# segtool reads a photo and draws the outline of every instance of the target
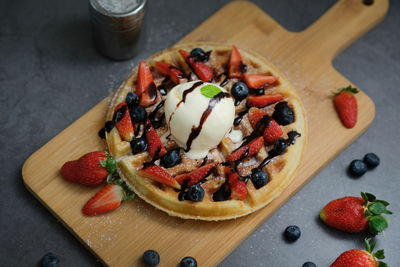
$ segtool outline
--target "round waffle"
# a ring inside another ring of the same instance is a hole
[[[240,146],[242,142],[234,143],[229,137],[225,137],[215,149],[210,150],[207,160],[219,163],[214,172],[203,179],[201,185],[205,192],[204,198],[200,201],[183,200],[179,198],[180,191],[172,187],[142,176],[139,172],[147,161],[160,166],[159,160],[154,161],[147,151],[133,155],[130,142],[124,141],[115,126],[106,133],[106,139],[110,153],[117,160],[119,174],[138,196],[155,207],[171,215],[186,219],[215,220],[222,220],[235,218],[249,214],[265,206],[280,194],[290,183],[294,177],[304,150],[307,134],[305,113],[300,98],[294,88],[284,76],[270,63],[264,58],[256,53],[239,49],[243,62],[247,67],[246,74],[272,75],[278,77],[277,81],[265,88],[265,94],[280,94],[285,97],[279,102],[286,101],[295,114],[294,122],[281,127],[283,131],[282,138],[288,139],[288,133],[295,131],[301,135],[294,143],[288,147],[286,152],[276,156],[262,169],[268,173],[269,179],[268,183],[263,187],[256,189],[251,179],[247,179],[246,184],[247,194],[243,201],[229,198],[223,201],[214,201],[213,194],[226,184],[227,179],[224,172],[226,158]],[[154,64],[157,60],[174,65],[186,75],[182,82],[200,79],[192,71],[177,50],[182,49],[189,51],[197,47],[210,52],[208,61],[204,63],[212,70],[214,79],[210,82],[222,85],[229,93],[234,83],[239,79],[228,79],[223,83],[231,52],[233,46],[210,43],[195,43],[176,46],[158,53],[147,59],[146,62],[152,73],[155,85],[161,87],[171,88],[165,76],[157,71]],[[128,92],[135,92],[138,69],[136,66],[122,85],[115,93],[107,115],[107,121],[112,120],[117,106],[125,100]],[[242,177],[250,174],[253,167],[258,165],[272,153],[273,145],[264,144],[256,155],[247,158],[235,168]],[[202,159],[193,160],[186,157],[181,151],[182,159],[180,164],[170,168],[162,168],[173,177],[196,170],[204,163]],[[168,126],[164,118],[161,126],[156,130],[167,150],[174,149],[176,143],[164,137],[168,135]],[[237,128],[242,132],[243,137],[251,135],[254,130],[246,113]],[[148,115],[152,112],[160,101],[166,98],[157,90],[158,102],[146,108]],[[272,117],[276,102],[260,109]],[[248,108],[245,100],[235,107],[237,115]],[[163,113],[163,106],[158,111],[159,115]]]

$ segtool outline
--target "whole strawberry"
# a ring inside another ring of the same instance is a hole
[[[338,93],[335,93],[334,101],[334,105],[337,112],[341,120],[345,127],[349,128],[353,128],[357,121],[357,112],[358,108],[356,99],[354,95],[359,92],[358,89],[348,86],[348,87],[340,89]]]
[[[388,202],[381,200],[377,200],[375,196],[369,193],[361,193],[362,198],[349,196],[334,200],[328,203],[320,212],[320,218],[328,225],[337,229],[352,233],[359,232],[369,229],[369,230],[374,236],[388,227],[388,220],[380,214],[384,213],[389,214],[393,213],[385,208],[390,204]]]
[[[387,263],[375,260],[378,259],[383,259],[385,258],[383,250],[380,250],[375,253],[372,253],[376,243],[369,244],[370,239],[365,239],[365,250],[355,249],[347,251],[341,254],[329,267],[388,267]]]
[[[74,182],[87,185],[94,186],[104,183],[107,179],[111,181],[116,173],[116,161],[107,153],[103,151],[96,151],[85,154],[77,160],[67,162],[62,166],[61,170],[61,174],[64,179]]]

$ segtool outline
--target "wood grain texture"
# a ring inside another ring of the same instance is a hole
[[[176,266],[182,257],[190,255],[196,258],[200,266],[212,266],[217,264],[281,206],[331,160],[366,130],[373,120],[375,111],[373,102],[363,93],[356,95],[359,105],[358,124],[351,131],[342,126],[334,110],[331,97],[331,90],[352,84],[332,67],[331,62],[334,57],[363,34],[382,20],[388,8],[388,0],[376,0],[372,6],[364,6],[361,0],[340,0],[316,22],[304,31],[296,33],[288,32],[261,10],[250,2],[239,1],[230,3],[217,12],[179,42],[209,41],[229,43],[258,52],[280,69],[289,79],[301,95],[307,114],[309,129],[308,143],[302,163],[295,179],[281,195],[266,207],[248,216],[234,220],[219,222],[209,222],[177,219],[155,209],[138,198],[124,204],[114,212],[101,216],[87,218],[81,214],[81,207],[99,189],[72,184],[61,179],[59,171],[64,161],[75,159],[89,151],[105,149],[105,144],[96,134],[103,125],[110,98],[106,98],[75,122],[32,155],[24,164],[22,172],[26,187],[80,240],[105,264],[111,266],[142,266],[141,255],[146,249],[155,249],[160,252],[162,266]]]

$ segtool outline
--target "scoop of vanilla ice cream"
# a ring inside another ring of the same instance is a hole
[[[215,84],[198,81],[189,82],[177,85],[168,93],[165,103],[165,113],[166,119],[171,135],[178,145],[184,148],[186,156],[193,159],[203,158],[208,154],[209,150],[215,148],[232,128],[235,115],[235,108],[233,99],[223,88]]]

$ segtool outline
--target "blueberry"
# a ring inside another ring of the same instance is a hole
[[[301,266],[304,267],[317,267],[315,263],[311,262],[306,262]]]
[[[264,88],[260,88],[262,89],[255,89],[254,88],[253,93],[258,96],[260,95],[264,95],[265,93],[265,92]]]
[[[130,109],[130,115],[131,119],[133,122],[137,122],[142,123],[146,121],[147,117],[147,113],[145,109],[143,107],[139,106],[135,106]]]
[[[251,180],[255,188],[258,189],[264,186],[268,183],[269,178],[267,173],[263,170],[257,169],[259,170],[257,170],[251,174]]]
[[[273,117],[276,122],[281,125],[286,125],[290,124],[294,122],[294,115],[295,117],[293,110],[289,107],[287,102],[279,102],[275,107],[274,114],[273,112]]]
[[[287,144],[286,140],[282,138],[278,138],[274,143],[274,149],[273,147],[274,151],[278,154],[276,155],[280,155],[286,152],[287,148]]]
[[[181,163],[180,149],[179,148],[177,149],[171,150],[167,152],[164,156],[162,156],[160,160],[160,164],[165,168],[170,168],[180,163]]]
[[[380,164],[380,160],[378,156],[376,154],[372,153],[369,153],[365,155],[363,161],[368,165],[366,166],[370,169],[372,169],[376,167]]]
[[[367,170],[367,164],[360,160],[353,160],[350,164],[348,169],[351,175],[356,177],[360,177],[360,176],[364,175]]]
[[[152,250],[148,250],[143,253],[142,259],[145,264],[149,266],[156,266],[158,265],[160,261],[160,257],[158,253],[156,251]]]
[[[103,128],[99,130],[98,135],[100,138],[105,139],[106,138],[105,134],[106,130],[107,129]]]
[[[53,253],[50,252],[50,253],[45,254],[41,260],[41,266],[44,267],[57,267],[59,263],[59,259],[57,255]]]
[[[194,48],[190,53],[193,58],[194,56],[197,60],[201,61],[205,61],[209,58],[207,58],[207,54],[203,49],[199,48]]]
[[[246,98],[249,92],[248,86],[245,83],[241,82],[237,82],[232,86],[231,91],[231,93],[234,98],[239,101],[240,101]]]
[[[112,121],[106,121],[105,126],[106,133],[107,131],[108,133],[112,130],[114,126],[114,122]]]
[[[292,242],[293,242],[299,239],[301,235],[300,227],[293,225],[286,227],[284,234],[286,240]]]
[[[220,189],[216,191],[213,195],[213,201],[217,202],[220,201],[225,201],[229,199],[231,193],[229,189],[225,188],[227,187],[226,184],[223,184]]]
[[[127,105],[131,107],[132,106],[138,105],[139,103],[139,98],[136,93],[130,92],[129,92],[126,97],[126,101]]]
[[[187,256],[182,259],[180,263],[180,267],[197,267],[197,262],[193,257]]]
[[[188,190],[185,195],[185,199],[188,200],[197,202],[202,200],[204,197],[204,193],[205,195],[204,189],[199,184],[195,184],[195,185],[190,186]]]
[[[133,154],[137,154],[142,152],[146,150],[147,149],[147,145],[146,138],[144,137],[139,137],[134,139],[129,143],[131,144],[132,152]]]

